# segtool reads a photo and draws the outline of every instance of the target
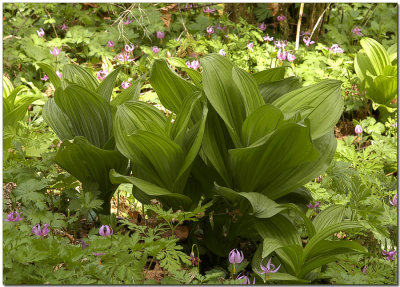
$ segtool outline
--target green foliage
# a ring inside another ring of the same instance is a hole
[[[357,53],[355,60],[355,70],[360,81],[362,90],[365,91],[365,96],[373,101],[377,105],[373,108],[382,107],[392,113],[396,106],[392,104],[392,101],[397,98],[397,66],[391,64],[388,53],[380,43],[370,38],[363,38],[360,42],[363,49]]]

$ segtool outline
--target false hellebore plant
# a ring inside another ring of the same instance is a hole
[[[114,169],[124,174],[128,168],[128,161],[120,152],[115,149],[115,143],[111,128],[113,115],[119,105],[128,100],[137,99],[139,95],[139,87],[138,83],[125,90],[111,101],[111,97],[115,82],[120,69],[116,69],[105,77],[100,83],[92,74],[79,66],[70,64],[64,66],[62,79],[59,78],[51,66],[44,64],[39,65],[48,76],[55,88],[54,97],[49,99],[43,108],[43,118],[63,142],[55,157],[55,162],[82,182],[84,192],[99,193],[99,197],[103,202],[101,213],[110,214],[110,201],[117,186],[111,183],[109,177],[109,170]]]
[[[327,241],[327,237],[340,230],[359,227],[359,223],[347,222],[342,223],[343,207],[334,205],[335,217],[328,211],[323,212],[311,222],[294,203],[301,203],[304,207],[311,199],[309,192],[301,186],[319,175],[329,166],[335,152],[336,146],[333,129],[341,114],[343,107],[339,81],[325,80],[311,86],[300,88],[299,80],[294,77],[284,78],[285,68],[281,67],[260,72],[252,75],[234,66],[224,56],[212,54],[201,59],[202,73],[188,67],[182,59],[170,58],[170,63],[186,72],[193,83],[185,80],[173,71],[164,60],[156,60],[151,71],[150,82],[164,107],[176,114],[174,122],[171,115],[167,118],[158,110],[144,102],[132,101],[118,106],[113,125],[117,149],[132,162],[133,177],[124,176],[112,170],[110,176],[113,183],[133,183],[133,195],[140,201],[148,204],[155,197],[167,208],[187,210],[196,206],[201,198],[214,201],[213,210],[238,209],[240,215],[233,220],[224,212],[215,212],[212,222],[204,219],[201,224],[204,234],[203,244],[212,252],[224,258],[237,243],[240,237],[263,241],[253,259],[253,266],[259,267],[262,260],[273,252],[277,254],[275,266],[281,265],[279,272],[271,274],[271,280],[304,281],[311,278],[309,273],[329,262],[337,260],[338,248],[343,252],[365,251],[358,243]],[[283,213],[290,208],[301,215],[307,228],[309,241],[307,247],[303,249],[300,236],[292,222]]]

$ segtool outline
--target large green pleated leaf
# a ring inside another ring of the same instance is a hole
[[[214,192],[222,196],[232,203],[238,203],[242,200],[245,199],[249,206],[251,206],[252,212],[249,214],[258,218],[269,218],[277,214],[287,208],[282,206],[281,206],[266,196],[262,194],[253,192],[237,192],[227,187],[222,187],[215,183],[214,184]],[[244,210],[241,211],[244,212]]]
[[[8,98],[8,97],[14,89],[14,87],[12,83],[8,78],[3,75],[3,98]]]
[[[204,106],[203,111],[203,116],[200,122],[199,122],[186,134],[184,143],[183,144],[183,149],[185,153],[185,158],[181,167],[178,175],[176,181],[175,179],[174,191],[182,192],[186,184],[188,175],[189,175],[190,169],[192,165],[198,154],[202,144],[205,127],[206,120],[208,112],[207,106]]]
[[[371,62],[366,54],[359,51],[356,55],[354,62],[354,68],[357,75],[362,85],[367,75],[372,75],[376,76],[375,74],[375,70]]]
[[[112,72],[101,82],[96,91],[99,96],[103,98],[108,102],[110,101],[112,94],[113,89],[115,85],[115,82],[120,71],[122,67],[123,66],[120,66],[117,68]]]
[[[233,80],[232,74],[233,66],[231,62],[221,55],[211,54],[202,58],[201,61],[203,69],[203,88],[207,98],[215,110],[224,121],[227,126],[229,131],[236,146],[241,147],[240,138],[241,130],[243,122],[246,116],[244,101],[240,92]]]
[[[246,111],[246,116],[248,116],[254,111],[263,105],[264,101],[261,95],[256,82],[252,76],[248,73],[239,68],[234,67],[232,71],[232,78],[234,82],[239,89],[239,90],[242,95]]]
[[[13,108],[8,113],[3,115],[3,126],[16,126],[17,122],[24,120],[26,116],[29,105],[40,98],[40,96],[34,95],[30,96],[24,96],[21,100],[14,104]],[[11,105],[8,106],[11,107]]]
[[[120,153],[118,151],[104,150],[97,147],[88,142],[88,140],[82,137],[76,137],[72,140],[68,140],[64,141],[56,155],[55,158],[56,163],[75,177],[84,184],[97,183],[98,187],[101,192],[100,198],[106,203],[110,201],[116,186],[112,184],[109,178],[109,172],[112,168],[121,173],[125,172],[128,166],[128,160]]]
[[[295,272],[296,276],[299,272],[303,263],[303,250],[302,246],[294,244],[292,244],[283,247],[279,249],[275,250],[276,253],[279,257],[285,264],[285,266],[290,268],[294,274]]]
[[[259,72],[252,74],[253,77],[258,85],[269,82],[281,80],[284,78],[285,71],[285,67],[276,67],[278,68],[273,68],[269,69]]]
[[[304,249],[304,259],[306,260],[309,256],[309,255],[314,249],[317,244],[328,237],[337,232],[350,229],[359,228],[363,225],[359,222],[346,221],[348,222],[341,222],[335,223],[319,231],[315,234],[313,238],[311,238]]]
[[[392,65],[396,65],[398,56],[397,54],[398,48],[397,43],[394,44],[388,48],[387,53],[389,60]]]
[[[269,103],[260,107],[247,117],[243,124],[242,131],[242,141],[245,146],[249,146],[266,135],[275,130],[282,121],[284,117],[282,113],[279,109]]]
[[[290,209],[295,211],[302,218],[308,234],[308,237],[311,238],[315,235],[316,231],[315,227],[314,226],[312,221],[307,217],[305,213],[300,210],[298,206],[292,203],[288,203],[286,204],[280,204],[280,207]]]
[[[113,99],[111,100],[110,104],[113,106],[117,106],[129,101],[137,101],[139,100],[140,92],[140,87],[141,89],[140,83],[141,82],[137,81],[135,83],[128,88],[124,90],[118,95]]]
[[[309,181],[314,179],[325,172],[325,171],[329,166],[335,154],[337,143],[333,130],[318,139],[312,141],[314,148],[319,152],[319,156],[315,160],[298,165],[298,166],[286,169],[284,174],[278,174],[274,183],[269,186],[271,191],[270,198],[275,199],[279,196],[276,191],[280,191],[280,194],[286,194],[293,191],[293,190],[302,186]]]
[[[142,130],[155,132],[157,134],[164,134],[166,119],[162,112],[153,106],[143,102],[136,101],[132,102],[127,102],[117,106],[113,122],[113,132],[115,137],[117,149],[124,155],[129,158],[131,153],[130,141],[127,137],[132,134],[137,130]]]
[[[208,159],[224,181],[226,186],[232,186],[232,180],[231,176],[228,171],[227,167],[228,159],[228,150],[234,147],[234,146],[226,127],[214,109],[211,106],[207,118],[206,124],[202,148]]]
[[[342,239],[344,240],[323,240],[317,243],[308,255],[308,259],[312,259],[311,260],[315,257],[320,256],[327,252],[336,251],[337,255],[339,252],[337,251],[345,251],[346,249],[349,251],[355,251],[362,252],[366,253],[367,251],[365,247],[361,246],[358,242],[346,240]]]
[[[283,190],[280,186],[288,179],[287,175],[291,169],[297,166],[317,159],[319,155],[318,151],[313,146],[309,134],[310,130],[308,127],[297,124],[289,123],[278,128],[266,141],[245,148],[229,150],[229,164],[235,184],[240,192],[260,192],[272,199],[276,199],[284,195]]]
[[[98,147],[103,147],[110,137],[111,129],[111,112],[109,104],[105,100],[89,90],[77,85],[68,85],[62,92],[59,87],[55,96],[55,101],[57,105],[67,116],[70,120],[75,135],[87,138],[90,143]]]
[[[154,184],[139,178],[134,177],[124,176],[113,170],[110,173],[110,178],[113,183],[128,183],[133,184],[136,189],[133,189],[133,196],[141,202],[146,204],[150,204],[150,199],[159,199],[163,203],[165,207],[171,207],[175,210],[180,209],[186,210],[191,206],[192,201],[189,197],[182,194],[170,192],[169,190],[160,187]]]
[[[333,205],[325,209],[316,216],[313,221],[313,224],[317,232],[330,226],[333,224],[341,222],[343,219],[344,214],[345,210],[345,206],[341,205]]]
[[[294,244],[297,245],[302,246],[301,240],[296,228],[290,220],[281,214],[277,214],[271,218],[265,219],[260,219],[255,222],[255,227],[260,236],[264,239],[267,239],[263,245],[262,258],[268,257],[272,252],[281,247]],[[274,245],[270,243],[275,242]]]
[[[313,139],[316,139],[330,131],[337,123],[343,111],[343,101],[340,90],[341,82],[336,80],[324,80],[319,83],[298,89],[290,92],[282,96],[272,103],[281,110],[285,114],[291,115],[300,110],[302,118],[306,118],[310,119],[311,125],[311,135]]]
[[[266,104],[267,103],[272,103],[280,97],[285,94],[297,89],[301,88],[301,86],[300,79],[296,77],[289,77],[284,79],[275,81],[267,82],[259,85],[259,89],[262,96]]]
[[[64,65],[63,74],[63,80],[69,81],[71,83],[77,84],[80,86],[84,87],[90,91],[94,92],[98,89],[99,84],[96,78],[89,72],[84,68],[74,64],[66,64],[68,65]]]
[[[59,88],[61,85],[61,81],[57,74],[56,73],[53,67],[47,64],[42,63],[38,63],[38,65],[45,73],[49,78],[55,89]]]
[[[185,99],[183,100],[181,110],[174,123],[170,131],[170,137],[177,143],[181,146],[190,123],[191,115],[196,105],[199,101],[202,95],[199,94],[194,94],[190,95],[187,95]]]
[[[150,77],[150,82],[152,86],[156,92],[163,106],[168,109],[178,114],[180,111],[184,98],[188,95],[190,95],[199,89],[182,78],[171,69],[164,60],[159,59],[155,60],[151,70]]]
[[[397,97],[397,67],[389,65],[385,67],[382,74],[376,77],[366,76],[365,81],[366,97],[370,99],[376,103],[383,105],[390,105],[391,101]]]
[[[391,63],[387,54],[386,50],[384,48],[380,43],[375,40],[371,38],[370,38],[365,37],[360,40],[360,43],[363,48],[363,50],[367,56],[371,63],[375,71],[371,74],[375,76],[382,74],[384,69],[386,66],[391,64]]]
[[[69,119],[65,113],[58,107],[53,98],[49,98],[43,108],[42,113],[43,118],[47,124],[51,127],[58,137],[62,140],[72,140],[75,136],[71,123]],[[57,93],[62,90],[58,89],[56,91]]]
[[[142,172],[146,173],[146,178],[150,177],[152,182],[168,190],[173,191],[175,180],[179,173],[184,161],[184,154],[181,147],[168,138],[167,136],[147,131],[137,130],[131,135],[126,136],[126,141],[129,145],[127,157],[132,160],[135,164],[141,168]]]

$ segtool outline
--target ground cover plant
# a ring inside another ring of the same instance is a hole
[[[397,214],[397,4],[295,3],[238,3],[234,4],[196,3],[161,4],[51,3],[5,3],[3,7],[4,30],[3,119],[3,284],[10,284],[325,284],[397,284],[398,219]]]

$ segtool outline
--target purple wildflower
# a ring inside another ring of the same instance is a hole
[[[386,256],[386,260],[388,261],[392,261],[395,259],[393,258],[397,253],[397,251],[395,250],[389,251],[383,250],[382,253],[382,255]]]
[[[109,73],[108,71],[101,70],[97,72],[97,79],[101,80],[101,81],[105,79]]]
[[[42,77],[44,78],[41,78],[41,80],[46,81],[49,79],[47,75],[46,74]]]
[[[341,48],[340,48],[338,44],[334,44],[328,49],[334,53],[340,53],[340,54],[344,52],[345,51]]]
[[[152,49],[153,53],[158,54],[159,50],[160,49],[156,46],[153,46]]]
[[[353,34],[358,36],[362,36],[361,29],[358,27],[354,27],[352,30],[352,32]]]
[[[251,282],[248,276],[246,276],[241,274],[240,273],[236,279],[239,280],[244,279],[244,282],[243,280],[242,284],[249,285],[251,284]],[[252,283],[254,286],[255,282],[255,278],[254,276],[253,283]]]
[[[320,201],[316,201],[315,204],[310,203],[308,204],[307,205],[308,208],[315,209],[319,207],[320,205]]]
[[[195,60],[191,62],[191,68],[195,70],[197,70],[200,66],[200,62],[197,60]]]
[[[109,225],[102,225],[99,230],[99,234],[104,237],[109,236],[111,236],[113,234],[113,230],[111,226]]]
[[[242,251],[239,252],[237,249],[233,249],[229,254],[229,261],[232,265],[233,263],[233,272],[235,275],[236,271],[235,264],[239,264],[244,260],[244,256]]]
[[[38,225],[33,226],[32,231],[32,233],[36,235],[41,237],[41,239],[49,233],[49,228],[51,227],[47,224],[44,224],[42,229],[40,225],[40,224],[36,224]]]
[[[281,40],[278,41],[274,41],[275,46],[279,49],[284,49],[287,45],[288,44],[287,40],[283,41],[279,41]]]
[[[226,54],[224,50],[222,48],[221,50],[220,48],[219,53],[221,56],[226,56]]]
[[[134,21],[132,20],[128,17],[126,21],[122,23],[125,25],[128,25]]]
[[[122,88],[125,89],[129,88],[131,85],[131,84],[132,83],[128,82],[123,81],[121,85]],[[102,228],[104,226],[103,224]],[[100,234],[100,229],[99,232]]]
[[[4,219],[4,221],[11,222],[17,222],[22,221],[24,217],[23,213],[20,214],[22,214],[22,218],[21,218],[19,213],[16,211],[9,213],[7,219]]]
[[[156,33],[156,37],[159,39],[163,39],[165,37],[165,33],[160,31],[157,31]]]
[[[287,56],[287,52],[285,51],[282,52],[280,48],[277,53],[277,59],[282,60],[280,61],[284,61],[285,60]]]
[[[61,25],[60,28],[60,29],[65,31],[69,29],[69,28],[65,23]]]
[[[252,41],[250,44],[249,42],[246,46],[252,53],[253,51],[254,44]]]
[[[360,125],[356,125],[355,129],[355,133],[358,135],[362,134],[363,130],[361,126]]]
[[[213,34],[214,32],[214,28],[211,26],[210,26],[206,28],[206,32],[209,34]]]
[[[202,260],[197,256],[195,256],[193,250],[190,254],[190,259],[192,263],[193,266],[198,266],[201,261],[202,263]]]
[[[82,250],[83,250],[89,246],[89,244],[88,244],[84,241],[82,239],[81,244]]]
[[[287,53],[287,59],[289,62],[293,62],[296,58],[295,55],[291,54],[292,53]]]
[[[208,7],[204,8],[203,7],[203,12],[209,15],[210,14],[214,14],[216,10],[215,8],[211,8],[211,9]]]
[[[50,51],[50,55],[51,54],[54,56],[58,56],[61,51],[61,48],[57,49],[59,48],[54,47],[53,50],[48,50]]]
[[[265,36],[264,35],[263,40],[268,42],[273,41],[274,37],[270,36]]]
[[[268,262],[266,266],[263,266],[262,263],[263,260],[261,260],[260,265],[260,267],[262,271],[257,271],[259,270],[255,269],[256,272],[261,275],[261,274],[265,274],[266,276],[266,280],[269,280],[270,276],[270,273],[275,273],[279,270],[281,265],[279,265],[276,269],[274,264],[271,264],[272,257],[271,257]]]
[[[316,41],[311,41],[311,38],[309,37],[303,37],[303,41],[307,47],[310,45],[314,44],[315,42]]]
[[[56,71],[57,76],[61,79],[62,77],[62,73],[58,71]]]
[[[132,44],[130,45],[126,44],[124,48],[127,53],[130,53],[134,51],[134,45]]]
[[[108,47],[111,47],[109,48],[114,47],[115,43],[111,40],[110,39],[107,43]]]
[[[282,15],[278,16],[277,17],[277,21],[279,22],[284,21],[288,18],[286,16]]]
[[[261,31],[265,31],[267,27],[265,23],[263,21],[258,27]]]
[[[397,206],[397,193],[393,198],[393,202],[390,198],[390,194],[389,197],[389,201],[392,206]]]
[[[45,34],[44,30],[41,28],[40,29],[36,31],[38,35],[38,37],[43,37]]]

